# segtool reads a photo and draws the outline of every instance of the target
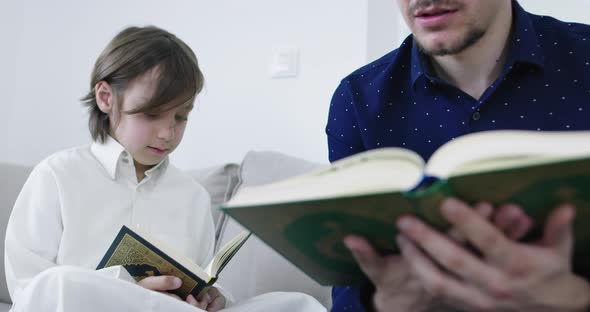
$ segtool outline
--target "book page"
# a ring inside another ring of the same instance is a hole
[[[581,157],[590,155],[590,131],[547,132],[516,130],[499,130],[474,133],[456,139],[444,145],[435,152],[424,169],[428,175],[444,178],[461,175],[516,167]]]
[[[232,207],[269,203],[309,200],[345,196],[352,196],[377,193],[409,190],[413,188],[422,180],[424,161],[414,152],[399,148],[383,148],[360,153],[334,162],[331,167],[271,184],[241,189],[225,206]]]
[[[204,270],[211,276],[216,278],[225,266],[243,245],[246,241],[251,235],[251,232],[247,231],[242,231],[228,242],[216,253],[211,261]]]

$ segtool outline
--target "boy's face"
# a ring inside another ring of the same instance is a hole
[[[110,133],[133,157],[137,166],[149,168],[157,164],[173,151],[181,143],[186,126],[188,116],[193,106],[192,100],[163,112],[157,114],[143,113],[130,114],[125,113],[141,106],[150,99],[157,82],[157,70],[152,70],[130,82],[123,95],[120,110],[119,119],[114,123],[110,123],[117,126]]]
[[[399,7],[404,18],[419,45],[426,54],[433,55],[453,55],[461,52],[477,42],[488,30],[500,12],[510,6],[510,0],[397,0]]]

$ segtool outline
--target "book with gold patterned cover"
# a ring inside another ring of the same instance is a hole
[[[169,247],[137,229],[132,230],[126,226],[123,226],[96,269],[119,265],[122,265],[137,282],[149,276],[169,275],[176,276],[182,280],[182,287],[170,292],[184,299],[191,293],[197,299],[207,289],[213,285],[217,279],[219,274],[229,261],[246,241],[251,234],[247,231],[241,233],[231,240],[219,250],[205,269],[200,267],[184,256]]]
[[[590,259],[590,131],[570,132],[490,131],[467,135],[456,139],[440,147],[427,163],[409,149],[387,148],[368,151],[336,161],[331,167],[267,185],[241,189],[222,209],[312,278],[322,285],[354,285],[363,282],[363,274],[342,241],[346,234],[356,234],[368,238],[376,248],[384,254],[399,252],[394,240],[397,234],[395,222],[402,214],[414,214],[441,231],[446,230],[449,225],[438,211],[439,204],[445,197],[454,196],[471,203],[484,200],[494,204],[513,203],[520,205],[535,220],[538,227],[532,233],[538,232],[551,209],[566,201],[578,207],[574,227],[576,240],[575,251],[578,259]]]

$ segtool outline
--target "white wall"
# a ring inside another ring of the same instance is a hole
[[[89,142],[86,113],[78,101],[88,89],[88,81],[93,62],[111,37],[127,25],[154,24],[170,30],[191,45],[197,53],[207,81],[206,87],[191,118],[184,142],[173,156],[174,161],[182,168],[202,167],[231,161],[238,162],[248,150],[274,150],[316,161],[327,162],[324,126],[330,97],[339,80],[351,71],[397,47],[408,31],[397,9],[396,0],[305,0],[297,1],[263,0],[244,1],[236,0],[172,0],[167,2],[134,0],[93,2],[69,0],[44,1],[40,0],[16,1],[0,1],[0,35],[3,39],[0,51],[0,87],[2,115],[0,125],[1,152],[0,161],[32,165],[56,150]],[[555,1],[521,0],[521,4],[532,12],[552,15],[569,21],[590,22],[590,0],[567,0]],[[273,47],[284,45],[298,47],[300,51],[299,75],[295,78],[271,79],[267,73]]]
[[[369,0],[368,5],[367,46],[367,61],[369,62],[379,58],[393,49],[397,48],[409,33],[408,29],[397,5],[397,0]]]
[[[368,19],[367,52],[367,61],[371,61],[376,59],[399,46],[405,37],[409,34],[409,30],[400,14],[397,5],[397,0],[369,0],[368,5],[368,11],[369,15]],[[529,12],[541,15],[549,15],[565,21],[578,22],[590,24],[590,0],[519,0],[519,3]]]
[[[340,79],[366,62],[367,2],[355,0],[304,0],[296,1],[262,0],[245,1],[235,0],[182,0],[160,1],[130,0],[126,1],[23,0],[0,2],[0,34],[3,39],[0,57],[0,87],[2,114],[0,128],[2,147],[0,161],[32,165],[56,150],[89,142],[86,112],[77,101],[89,90],[88,81],[94,60],[110,39],[125,26],[153,24],[173,32],[195,49],[206,78],[206,89],[198,101],[198,108],[193,112],[183,143],[173,156],[174,161],[182,168],[202,167],[230,161],[239,162],[246,152],[253,149],[279,151],[311,160],[327,162],[324,128],[330,98]],[[271,79],[267,72],[272,48],[281,44],[300,48],[299,75],[295,78]]]
[[[519,0],[519,3],[529,12],[540,15],[548,15],[565,21],[574,22],[578,22],[588,24],[590,23],[590,0],[561,0],[557,1],[545,0]]]

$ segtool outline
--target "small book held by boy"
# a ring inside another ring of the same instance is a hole
[[[215,283],[220,273],[230,260],[244,244],[251,234],[247,231],[243,231],[224,245],[213,257],[206,268],[202,268],[186,257],[165,244],[136,228],[132,229],[127,226],[123,226],[96,269],[100,269],[112,266],[120,265],[124,267],[137,282],[149,276],[169,275],[176,276],[182,280],[182,286],[170,292],[182,298],[186,298],[190,293],[198,300],[205,291]]]

